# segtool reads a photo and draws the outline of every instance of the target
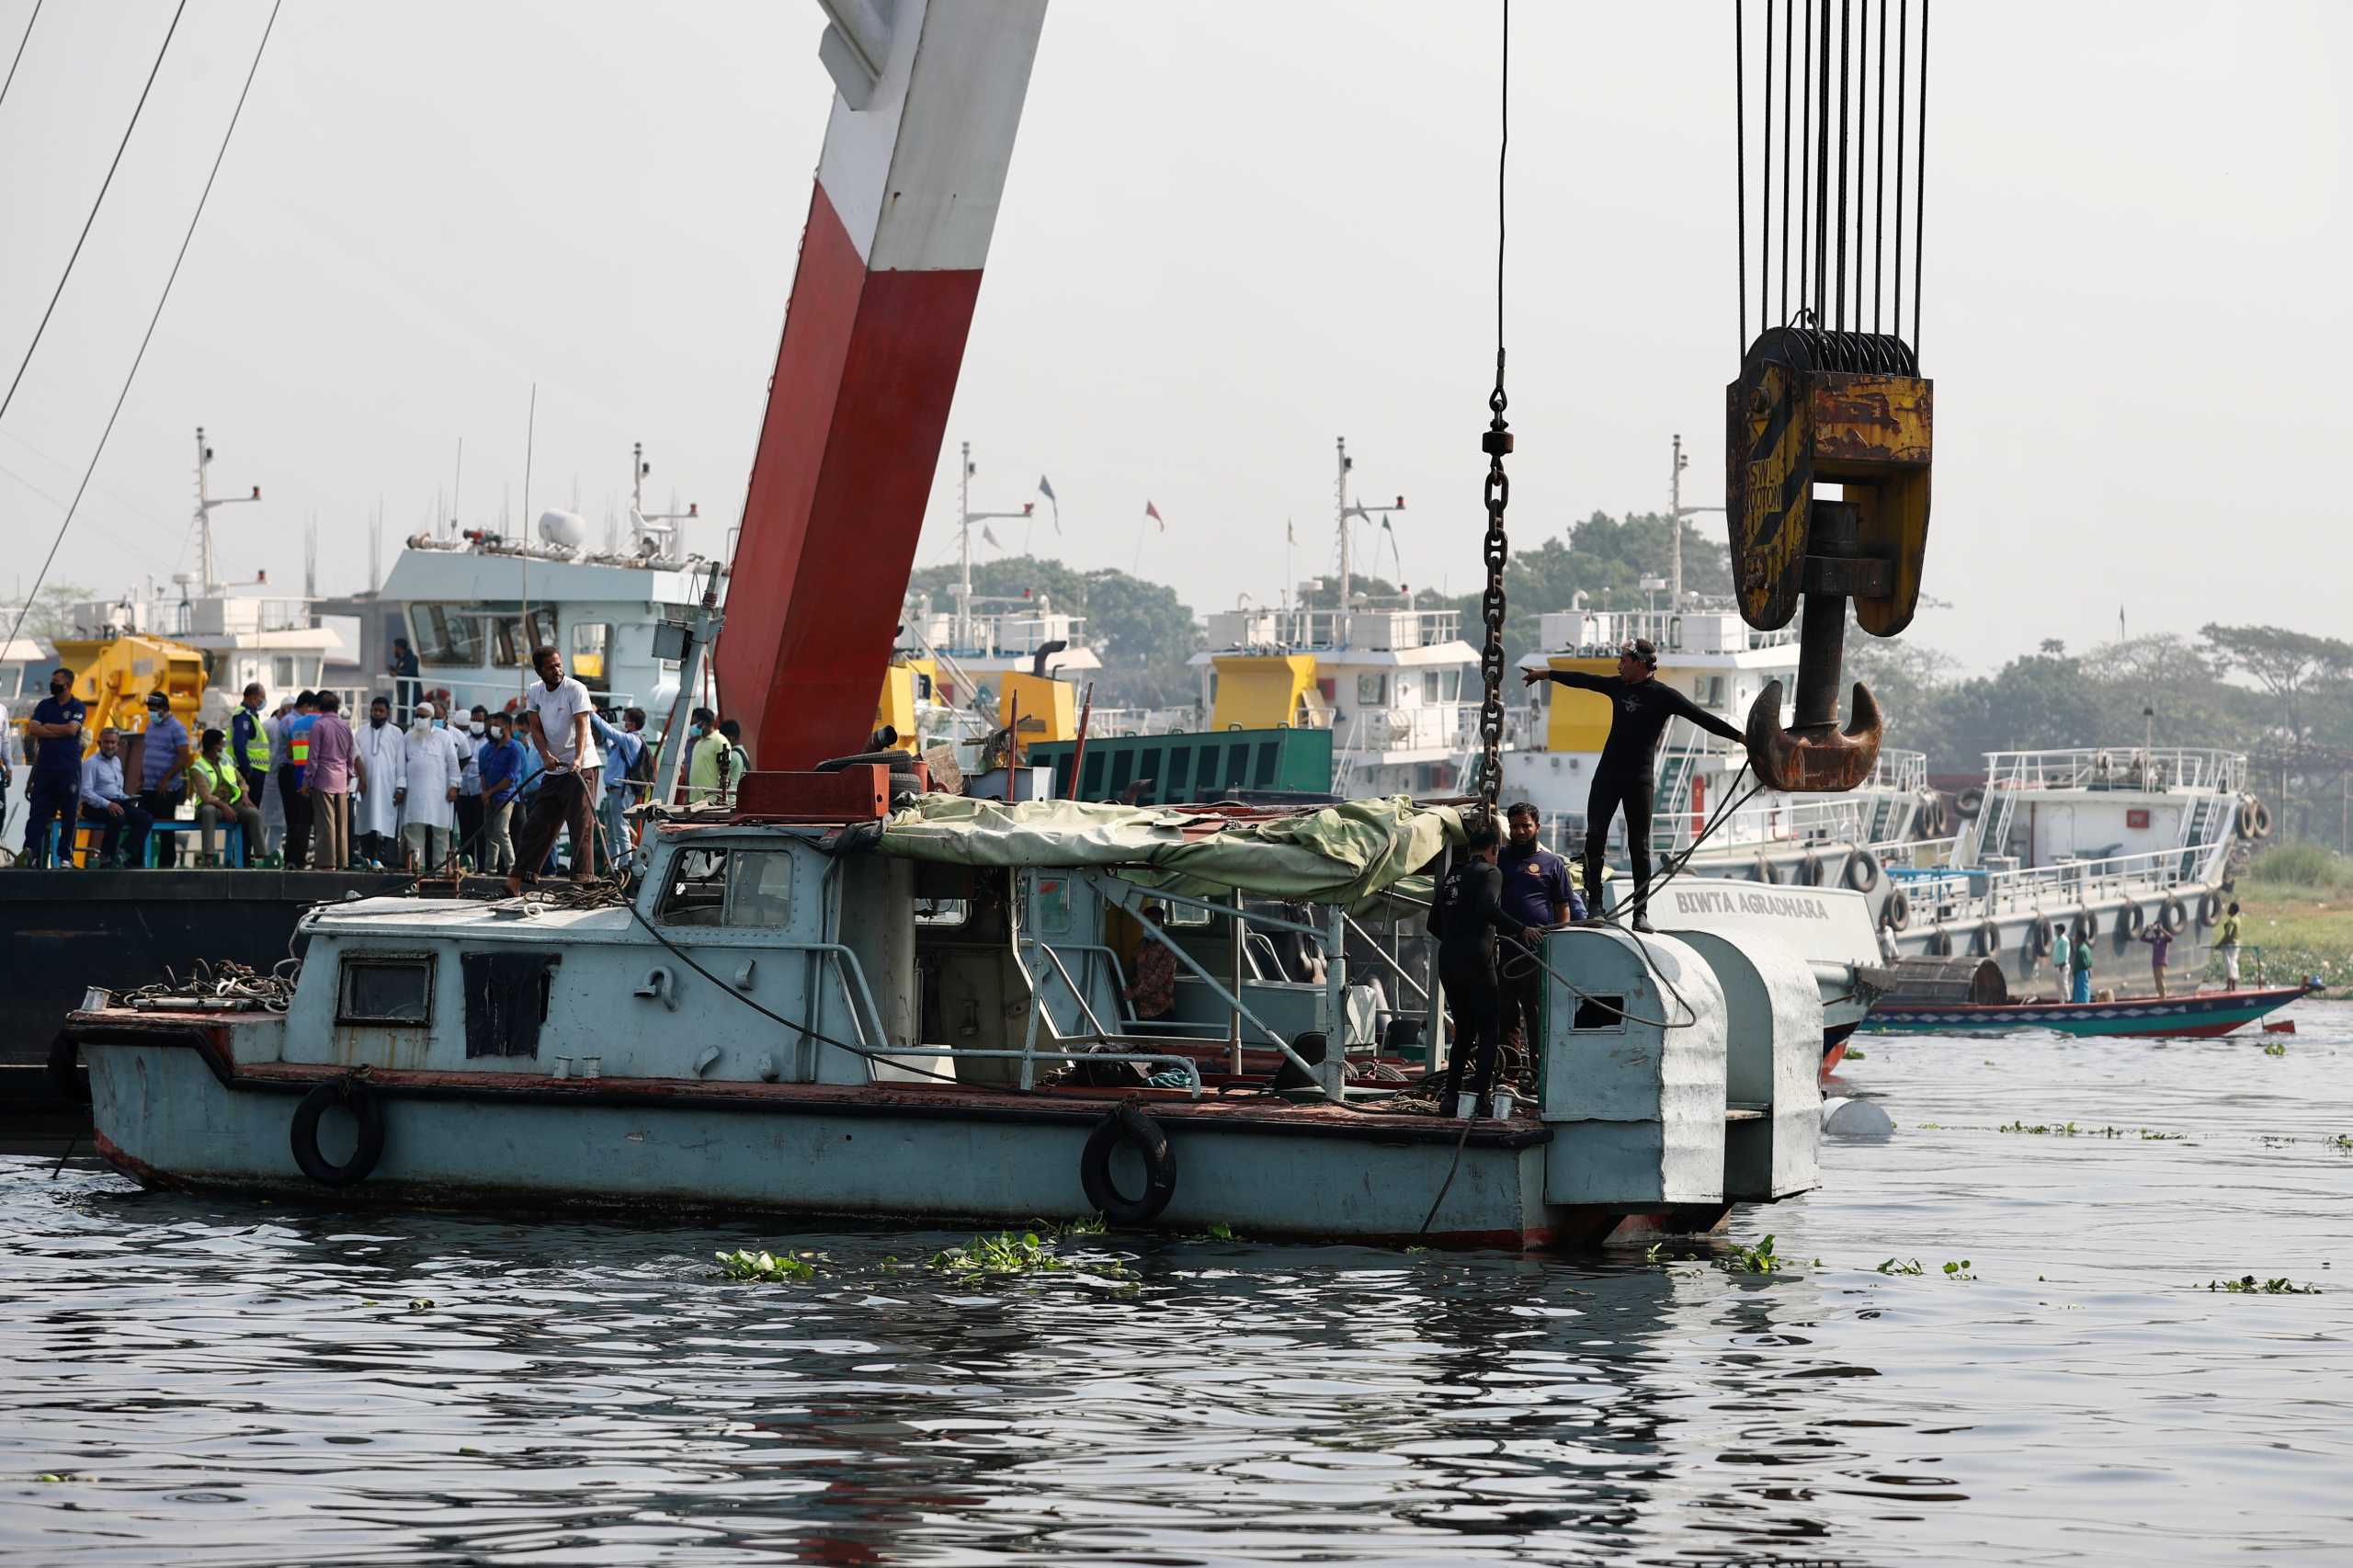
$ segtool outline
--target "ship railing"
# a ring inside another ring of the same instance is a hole
[[[2179,885],[2202,885],[2183,870],[2181,851],[2176,848],[2017,869],[1890,868],[1891,875],[1904,886],[1916,914],[1934,920],[1978,916],[1992,918],[2029,911],[2063,908],[2127,897],[2167,894]]]
[[[1988,786],[2019,790],[2180,790],[2238,792],[2245,787],[2246,761],[2243,755],[2210,748],[2115,746],[1986,753]]]

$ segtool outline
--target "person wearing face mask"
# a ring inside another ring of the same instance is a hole
[[[59,824],[58,849],[63,863],[71,865],[77,824],[82,770],[82,739],[87,708],[72,694],[73,673],[61,667],[51,674],[48,698],[38,704],[24,728],[27,759],[30,766],[27,829],[22,863],[31,867],[49,864],[46,836],[51,822]]]
[[[721,762],[726,748],[724,739],[719,734],[717,715],[709,708],[696,707],[690,714],[686,768],[686,803],[691,806],[717,802],[721,792]]]
[[[269,767],[269,739],[264,729],[264,710],[267,693],[260,682],[248,683],[242,694],[241,706],[232,714],[227,744],[229,759],[241,774],[242,798],[257,807],[263,797]],[[258,859],[262,849],[258,841],[247,846],[249,860]]]
[[[464,766],[453,736],[439,719],[433,702],[420,700],[415,707],[404,741],[403,833],[415,869],[435,872],[452,848],[449,837]]]
[[[226,823],[239,826],[244,847],[243,863],[250,865],[262,839],[262,816],[245,793],[241,770],[227,754],[222,731],[208,728],[202,734],[199,755],[191,762],[189,773],[199,804],[197,814],[202,836],[201,865],[217,868],[226,864],[221,853],[219,828]]]
[[[404,733],[392,723],[392,705],[387,699],[379,696],[371,700],[367,722],[355,732],[358,759],[364,766],[358,796],[353,806],[351,831],[361,857],[379,865],[397,866],[400,859],[401,814],[406,793],[406,744]]]
[[[488,714],[485,707],[476,704],[461,732],[454,724],[451,731],[458,744],[463,768],[456,808],[456,843],[458,855],[466,865],[478,869],[483,865],[483,796],[479,767],[481,751],[487,742]]]
[[[141,805],[155,822],[175,819],[188,796],[188,768],[194,755],[188,730],[173,712],[164,692],[150,692],[144,703],[149,716],[142,758]]]
[[[515,865],[511,824],[514,802],[526,773],[526,747],[512,738],[512,721],[506,713],[488,716],[484,742],[477,751],[476,767],[482,790],[483,822],[482,856],[478,867],[486,873],[506,874]]]

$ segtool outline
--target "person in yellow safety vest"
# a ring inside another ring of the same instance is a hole
[[[246,858],[258,852],[263,834],[263,820],[241,778],[241,770],[224,756],[224,735],[218,728],[207,728],[201,738],[199,755],[191,760],[189,771],[198,803],[198,817],[202,837],[201,865],[220,866],[216,830],[223,820],[234,820],[242,828]]]
[[[231,717],[228,754],[241,773],[244,797],[257,804],[261,798],[270,767],[270,740],[263,722],[267,694],[262,683],[253,682],[244,689],[242,705]]]

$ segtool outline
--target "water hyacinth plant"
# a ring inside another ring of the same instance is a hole
[[[789,1253],[780,1257],[766,1251],[756,1253],[740,1249],[733,1253],[719,1253],[714,1256],[724,1277],[732,1280],[767,1283],[805,1282],[813,1279],[818,1274],[809,1254],[796,1255]]]

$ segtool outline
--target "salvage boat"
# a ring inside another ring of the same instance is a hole
[[[928,1223],[1014,1221],[1100,1210],[1118,1223],[1367,1243],[1568,1247],[1654,1230],[1709,1231],[1738,1202],[1788,1199],[1816,1185],[1822,1003],[1811,970],[1776,945],[1567,928],[1542,938],[1547,995],[1531,1102],[1461,1122],[1407,1110],[1379,1020],[1353,1002],[1347,923],[1462,841],[1453,810],[1370,801],[1292,812],[986,801],[905,790],[906,771],[862,763],[828,772],[749,775],[733,809],[654,813],[633,890],[601,898],[362,899],[310,911],[307,955],[279,997],[247,1003],[95,993],[67,1030],[88,1067],[98,1151],[142,1184],[342,1203],[767,1212]],[[1246,899],[1283,901],[1330,957],[1320,984],[1218,975]],[[1138,1018],[1125,980],[1143,942],[1171,953],[1185,996],[1161,1018]],[[1430,1000],[1434,1062],[1448,1050],[1442,999]],[[1243,1060],[1243,1046],[1280,1058],[1270,1076]],[[1171,909],[1229,926],[1162,924]]]

